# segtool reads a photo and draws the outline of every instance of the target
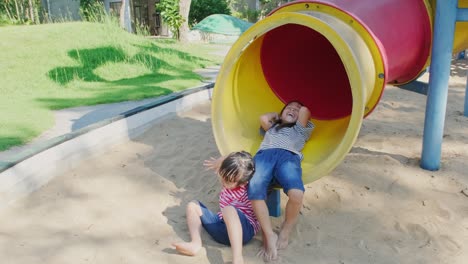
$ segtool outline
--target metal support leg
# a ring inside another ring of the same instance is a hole
[[[467,72],[467,79],[466,84],[465,97],[464,112],[464,116],[467,117],[468,117],[468,69]]]
[[[440,166],[441,150],[446,110],[450,70],[453,42],[457,12],[457,0],[436,1],[436,8],[432,54],[432,59],[430,67],[429,89],[427,99],[424,129],[422,154],[420,166],[424,169],[433,171],[438,170]]]
[[[463,52],[458,53],[457,58],[457,60],[461,60],[465,58],[465,51],[461,51]]]
[[[457,12],[457,21],[461,21],[468,22],[468,8],[459,8]],[[467,80],[465,94],[465,95],[464,116],[468,117],[468,70],[467,72]],[[466,58],[468,58],[467,52],[468,50],[465,50],[459,54],[459,59]],[[462,56],[463,54],[463,58]]]
[[[278,217],[281,215],[280,202],[280,190],[278,189],[273,189],[271,193],[268,196],[266,201],[270,216]]]

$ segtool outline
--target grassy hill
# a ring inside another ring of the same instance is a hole
[[[200,84],[200,77],[192,70],[220,63],[223,59],[209,54],[211,48],[207,45],[181,45],[169,40],[153,40],[128,33],[112,25],[81,22],[28,26],[14,26],[0,27],[0,113],[0,151],[29,141],[53,125],[53,110],[79,106],[140,99],[164,95]]]

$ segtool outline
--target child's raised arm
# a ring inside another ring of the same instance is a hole
[[[278,113],[274,112],[270,112],[272,113],[267,113],[260,116],[260,123],[262,128],[266,131],[272,127],[279,119],[279,117]]]
[[[309,110],[306,106],[301,106],[300,110],[299,111],[298,118],[298,122],[304,127],[306,127],[309,120],[311,116],[311,114]]]

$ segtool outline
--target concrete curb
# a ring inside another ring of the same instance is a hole
[[[154,102],[132,109],[112,118],[107,119],[67,134],[49,140],[25,153],[13,162],[0,164],[0,210],[18,199],[36,190],[55,177],[75,167],[84,160],[103,152],[111,146],[117,143],[129,140],[139,135],[165,115],[169,113],[175,113],[189,110],[193,106],[211,99],[211,94],[214,83],[208,84],[158,98]]]

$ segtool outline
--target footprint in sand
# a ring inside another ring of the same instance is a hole
[[[328,185],[324,185],[321,191],[320,195],[322,199],[322,203],[321,206],[329,213],[333,213],[338,209],[341,207],[341,196],[335,188],[335,187],[331,186],[327,184]]]
[[[400,223],[397,222],[394,227],[397,232],[402,233],[407,233],[411,238],[411,240],[401,241],[403,240],[397,240],[397,243],[391,243],[389,246],[397,252],[402,248],[407,246],[403,245],[405,244],[408,246],[415,246],[421,249],[426,247],[430,247],[442,249],[451,255],[455,255],[463,251],[462,250],[463,246],[455,240],[449,235],[443,235],[431,236],[429,232],[422,226],[418,224],[407,224],[405,228],[401,227]]]
[[[429,243],[431,239],[431,237],[426,229],[422,226],[418,224],[409,224],[408,223],[407,228],[409,234],[413,239],[421,242],[425,244],[418,245],[420,246],[418,247],[422,247]]]
[[[403,234],[408,234],[410,238],[406,239],[400,235],[393,237],[399,239],[387,239],[388,245],[398,253],[402,248],[417,246],[415,247],[421,248],[427,246],[431,244],[432,238],[427,230],[422,226],[418,224],[414,224],[412,223],[408,224],[404,227],[401,226],[399,222],[395,222],[394,228],[398,233]]]
[[[452,216],[451,212],[447,209],[442,208],[439,204],[438,202],[431,200],[426,200],[424,201],[423,202],[424,207],[425,206],[434,213],[434,215],[444,220],[450,220]]]
[[[462,246],[454,240],[450,236],[446,235],[442,235],[437,238],[437,243],[441,245],[441,247],[445,249],[449,252],[454,255],[460,252],[461,252]]]

